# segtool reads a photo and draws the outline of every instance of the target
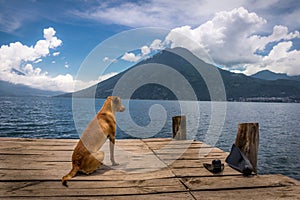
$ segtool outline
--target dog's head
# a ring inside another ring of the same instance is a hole
[[[122,103],[120,97],[116,96],[112,96],[108,97],[111,98],[112,107],[115,112],[122,112],[126,109],[125,108]]]

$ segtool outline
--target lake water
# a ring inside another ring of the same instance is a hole
[[[172,137],[172,116],[179,115],[186,115],[187,119],[187,133],[189,139],[193,139],[200,140],[229,152],[231,147],[235,140],[238,124],[246,122],[258,122],[260,134],[259,142],[258,174],[267,174],[278,173],[290,176],[300,180],[300,156],[299,152],[300,142],[300,104],[280,103],[257,103],[235,102],[192,102],[131,100],[129,101],[124,101],[126,108],[126,112],[117,114],[118,129],[117,134],[117,139],[160,137]],[[79,138],[82,131],[93,116],[101,107],[104,101],[100,99],[95,100],[91,99],[77,99],[72,102],[72,99],[66,98],[28,97],[0,97],[0,137],[48,138]]]

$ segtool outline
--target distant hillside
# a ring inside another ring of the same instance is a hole
[[[287,74],[281,73],[276,73],[268,70],[264,70],[259,72],[258,72],[255,74],[251,75],[251,77],[257,78],[265,80],[275,80],[282,79],[291,80],[300,81],[300,76],[288,76]]]
[[[276,80],[272,81],[259,79],[240,74],[233,73],[218,68],[212,65],[206,63],[195,56],[188,50],[181,48],[176,48],[168,51],[164,50],[150,58],[141,62],[129,69],[115,76],[89,88],[74,93],[78,97],[105,98],[109,95],[111,95],[114,87],[120,78],[126,73],[141,65],[146,64],[157,63],[168,66],[176,70],[188,80],[199,100],[203,100],[207,101],[211,100],[206,84],[202,77],[195,68],[195,67],[202,70],[207,70],[210,68],[216,68],[222,76],[226,91],[227,100],[233,101],[250,100],[254,98],[261,97],[267,100],[276,97],[283,99],[300,100],[300,82],[291,80]],[[155,84],[148,84],[137,89],[131,97],[133,99],[146,99],[169,100],[176,100],[175,95],[168,89],[162,86]],[[138,74],[131,79],[133,80],[143,82],[143,74]],[[188,58],[196,64],[193,66],[183,58]],[[68,93],[60,96],[71,97],[73,93]],[[162,74],[162,76],[168,77],[170,74]],[[152,83],[156,83],[154,79]],[[176,80],[174,80],[174,84],[176,84]],[[96,94],[92,92],[96,90]],[[184,90],[180,92],[185,92]],[[184,100],[189,100],[188,98]]]
[[[61,94],[61,92],[57,92],[47,91],[31,88],[31,87],[19,84],[15,84],[0,80],[0,96],[53,96]]]

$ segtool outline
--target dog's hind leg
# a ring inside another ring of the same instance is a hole
[[[102,165],[102,161],[104,160],[104,152],[100,151],[99,152],[95,152],[91,154],[90,154],[84,158],[81,164],[81,171],[82,171],[87,174],[91,174],[92,173],[96,170]]]
[[[91,155],[99,161],[102,162],[104,159],[104,152],[102,151],[98,151],[91,154]]]

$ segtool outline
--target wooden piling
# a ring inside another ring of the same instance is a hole
[[[238,125],[238,130],[236,138],[235,145],[244,153],[251,163],[253,167],[253,172],[257,174],[257,159],[258,155],[259,135],[259,124],[257,123],[242,123]]]
[[[173,138],[179,140],[186,140],[186,116],[175,116],[173,117],[172,118],[172,126]]]

